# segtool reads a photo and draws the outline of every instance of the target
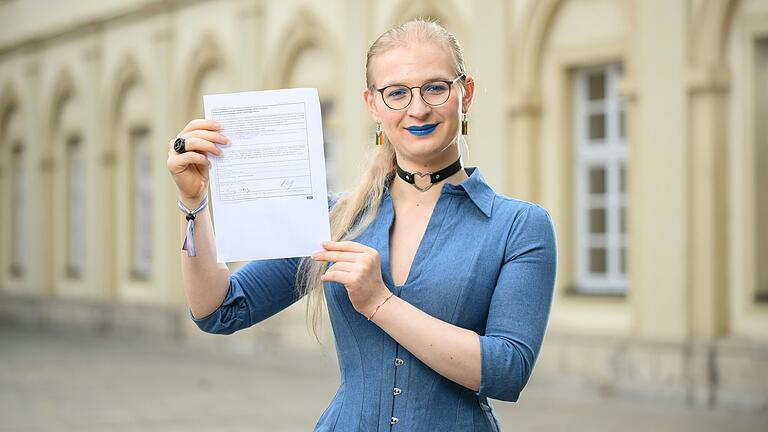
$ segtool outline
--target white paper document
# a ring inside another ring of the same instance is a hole
[[[320,105],[316,89],[305,88],[208,95],[204,95],[205,118],[215,120],[222,125],[221,133],[230,139],[232,145],[219,145],[223,152],[222,157],[209,154],[210,166],[210,200],[212,204],[218,263],[263,259],[307,256],[322,249],[321,242],[330,239],[330,233]]]

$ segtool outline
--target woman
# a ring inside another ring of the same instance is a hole
[[[349,194],[331,202],[332,239],[313,257],[255,261],[231,275],[224,264],[216,264],[214,240],[207,211],[196,218],[197,256],[182,255],[183,280],[192,319],[206,332],[228,334],[255,324],[280,311],[304,295],[310,295],[313,319],[325,297],[334,332],[341,374],[339,391],[316,425],[315,431],[499,431],[498,421],[486,398],[516,401],[531,372],[543,338],[552,296],[556,263],[554,230],[547,212],[537,205],[498,195],[487,185],[478,168],[462,168],[460,154],[461,128],[474,96],[474,80],[466,74],[461,48],[453,35],[435,23],[414,20],[381,35],[368,51],[364,100],[377,128],[377,150],[360,184]],[[208,180],[206,153],[223,154],[216,144],[228,143],[214,122],[194,119],[180,134],[190,152],[180,154],[170,149],[168,163],[186,209],[196,208],[204,198]]]

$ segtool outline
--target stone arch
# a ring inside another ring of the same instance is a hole
[[[15,110],[19,109],[18,94],[13,86],[9,83],[5,85],[0,93],[0,131],[5,132],[6,122],[8,121],[9,117]],[[5,137],[0,136],[0,140]]]
[[[692,31],[692,39],[691,61],[695,64],[707,64],[713,66],[724,63],[720,61],[726,58],[726,54],[728,37],[735,12],[741,0],[707,0],[701,7],[694,20]]]
[[[221,55],[223,51],[219,42],[211,33],[205,33],[196,44],[184,66],[183,71],[190,71],[183,76],[180,91],[181,108],[178,112],[179,117],[175,122],[182,127],[198,113],[197,108],[201,106],[202,101],[197,99],[196,94],[210,73],[220,71],[228,76],[229,64]]]
[[[108,134],[110,138],[107,142],[114,146],[114,142],[115,128],[119,121],[122,111],[123,105],[123,101],[127,93],[135,86],[143,82],[143,75],[134,56],[130,54],[126,54],[120,62],[113,79],[113,87],[106,101],[106,105],[111,111],[109,117]],[[110,151],[113,149],[106,149],[105,150]]]
[[[464,39],[467,35],[466,29],[460,19],[462,15],[458,10],[452,1],[444,0],[418,0],[414,1],[404,0],[395,8],[388,27],[397,26],[409,20],[418,18],[433,19],[450,31],[456,35],[460,43],[466,43]]]
[[[125,134],[134,119],[125,112],[131,96],[136,92],[140,92],[139,98],[146,102],[145,77],[134,54],[126,53],[118,63],[111,80],[112,85],[104,105],[109,111],[107,118],[108,126],[106,132],[107,138],[102,146],[101,177],[105,185],[101,201],[103,205],[102,211],[106,221],[105,235],[109,237],[108,244],[112,245],[107,251],[109,257],[103,261],[108,285],[104,292],[110,300],[118,300],[122,299],[120,290],[127,267],[126,250],[132,250],[123,246],[131,244],[129,235],[131,218],[126,216],[131,210],[129,190],[123,181],[129,166],[132,155],[128,149],[131,143]],[[151,119],[148,114],[144,119],[148,126]]]
[[[510,99],[517,105],[524,105],[520,107],[529,110],[539,110],[540,98],[538,93],[540,90],[539,79],[544,46],[557,13],[563,4],[564,0],[541,0],[532,3],[527,11],[523,29],[520,34],[519,47],[516,52],[517,56],[512,57],[512,64],[509,70],[513,71],[513,77],[517,83],[513,88],[514,93]]]
[[[13,179],[14,175],[13,168],[13,137],[9,136],[12,121],[14,117],[19,115],[20,105],[16,90],[9,82],[0,92],[0,198],[5,202],[13,202]],[[10,224],[3,224],[0,228],[0,264],[2,268],[1,281],[5,276],[12,265],[14,244],[14,234],[16,222]],[[0,219],[7,221],[15,221],[14,212],[17,206],[5,206],[0,212]],[[12,268],[11,273],[15,272]]]
[[[43,154],[47,157],[53,156],[53,146],[56,138],[54,135],[61,130],[61,117],[67,104],[77,97],[78,93],[76,85],[71,73],[68,69],[64,69],[59,74],[53,87],[48,122],[49,127],[47,133],[49,138],[45,140]]]
[[[341,63],[335,43],[329,36],[330,32],[325,27],[313,14],[303,8],[285,29],[278,43],[275,47],[273,56],[276,74],[267,74],[272,77],[267,85],[272,88],[285,87],[288,75],[294,68],[301,55],[308,49],[318,49],[325,55],[329,56],[332,67],[340,68]]]

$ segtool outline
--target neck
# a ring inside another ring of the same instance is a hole
[[[437,200],[441,192],[443,183],[460,184],[469,177],[463,168],[441,181],[436,183],[429,189],[423,192],[415,188],[412,184],[408,183],[397,175],[395,175],[390,186],[390,194],[393,200],[406,204],[411,203],[416,205],[429,204],[434,204]],[[434,160],[430,161],[416,162],[403,158],[397,157],[398,164],[402,169],[412,173],[415,172],[435,172],[447,167],[458,159],[459,155],[457,146],[452,146],[454,151],[447,151]]]

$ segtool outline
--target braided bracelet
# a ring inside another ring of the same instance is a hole
[[[391,293],[375,308],[374,312],[368,317],[369,322],[372,319],[375,314],[383,304],[387,302],[393,295],[395,293]]]
[[[182,250],[186,250],[189,256],[196,256],[196,251],[193,234],[194,234],[194,222],[196,214],[198,213],[206,207],[208,203],[208,196],[206,195],[200,205],[194,210],[190,210],[186,208],[179,197],[178,204],[179,209],[186,213],[187,226],[185,238],[182,245]]]

